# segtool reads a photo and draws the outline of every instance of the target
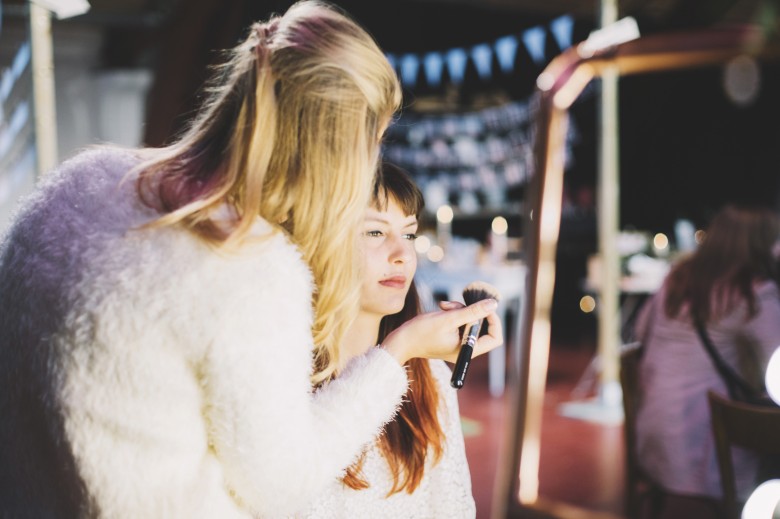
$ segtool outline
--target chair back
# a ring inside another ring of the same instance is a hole
[[[623,397],[625,460],[626,480],[625,503],[626,515],[630,518],[640,517],[642,513],[642,502],[646,497],[650,498],[651,517],[658,512],[663,496],[663,490],[643,472],[638,462],[636,442],[636,416],[640,396],[639,369],[643,348],[641,342],[633,342],[624,345],[621,349],[620,356],[620,379]]]
[[[731,400],[710,390],[708,396],[711,415],[712,430],[714,436],[726,512],[730,518],[738,518],[740,513],[738,508],[734,469],[731,454],[731,446],[739,446],[761,455],[780,455],[780,408],[776,409],[770,407],[756,406]]]

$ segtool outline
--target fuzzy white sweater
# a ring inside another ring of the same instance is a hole
[[[183,228],[136,229],[156,215],[138,202],[133,180],[120,184],[121,177],[139,161],[131,151],[103,149],[84,152],[52,172],[23,204],[0,248],[0,517],[220,518],[275,517],[297,513],[323,493],[393,416],[408,386],[405,372],[385,351],[376,349],[350,363],[343,375],[314,394],[310,387],[312,345],[311,276],[297,249],[279,232],[232,253],[217,253]],[[259,220],[255,231],[267,235],[270,226]]]
[[[431,370],[436,380],[440,397],[438,415],[445,437],[443,453],[438,463],[427,462],[425,472],[420,484],[411,495],[404,491],[387,496],[392,486],[392,477],[389,467],[375,442],[368,450],[362,468],[362,474],[370,486],[362,490],[354,490],[342,484],[340,480],[334,481],[306,512],[295,516],[296,519],[350,519],[368,517],[375,519],[433,519],[437,518],[456,519],[474,519],[476,512],[460,420],[456,390],[448,385],[452,373],[443,360],[429,360]]]

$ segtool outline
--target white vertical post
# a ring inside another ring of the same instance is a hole
[[[57,122],[56,118],[51,25],[51,12],[47,9],[30,0],[29,4],[30,22],[31,56],[36,157],[38,176],[52,169],[57,163]]]
[[[620,326],[619,291],[620,271],[619,258],[617,248],[617,238],[619,227],[619,178],[618,121],[618,71],[607,69],[601,76],[601,86],[599,127],[598,218],[599,251],[602,267],[598,321],[598,352],[600,371],[599,400],[605,406],[620,406],[619,366]],[[618,19],[617,0],[601,0],[600,19],[601,28],[613,23]]]

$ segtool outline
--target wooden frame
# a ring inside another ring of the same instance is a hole
[[[585,51],[582,44],[569,49],[554,59],[537,79],[537,90],[540,99],[537,123],[536,171],[528,194],[529,208],[525,223],[525,242],[528,272],[523,320],[524,334],[520,342],[519,369],[510,374],[507,398],[508,414],[503,466],[499,468],[492,516],[497,519],[520,517],[555,518],[610,518],[614,515],[581,509],[540,497],[538,487],[541,422],[550,344],[550,314],[555,276],[555,260],[560,224],[563,182],[565,138],[568,122],[568,110],[589,82],[608,71],[615,71],[620,75],[664,71],[724,63],[734,57],[745,54],[777,57],[779,49],[765,45],[762,30],[757,26],[739,25],[682,33],[649,36],[592,53]]]

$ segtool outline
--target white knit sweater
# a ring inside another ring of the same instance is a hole
[[[438,415],[445,435],[444,451],[438,464],[427,463],[425,473],[419,487],[411,495],[403,491],[386,497],[392,486],[392,478],[389,467],[375,442],[367,451],[361,473],[370,484],[368,489],[354,490],[346,486],[339,480],[332,483],[328,489],[307,512],[294,517],[310,519],[348,519],[369,517],[373,519],[432,519],[436,518],[457,519],[472,519],[476,516],[475,504],[472,496],[470,475],[465,453],[465,447],[460,421],[456,390],[449,386],[451,371],[442,360],[429,361],[441,397]]]
[[[138,231],[137,227],[156,215],[138,202],[133,180],[120,184],[120,179],[138,160],[132,152],[104,149],[82,153],[49,175],[22,207],[0,248],[0,517],[221,518],[274,517],[293,514],[322,494],[392,417],[408,386],[405,372],[386,352],[377,348],[351,362],[340,377],[313,395],[310,386],[312,347],[311,275],[295,247],[280,233],[249,244],[234,253],[219,253],[180,227]],[[267,235],[270,227],[260,220],[255,231]]]

